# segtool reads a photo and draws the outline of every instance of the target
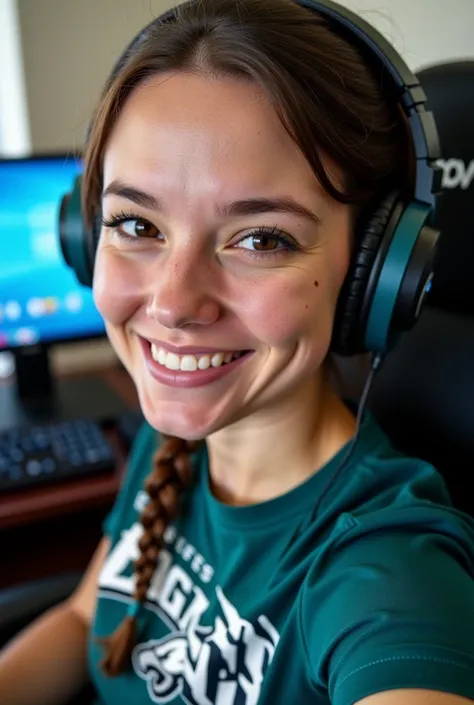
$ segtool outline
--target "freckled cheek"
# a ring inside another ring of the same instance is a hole
[[[319,277],[317,288],[314,283],[315,278],[303,276],[295,282],[279,283],[272,281],[248,290],[245,297],[240,299],[240,316],[246,326],[257,339],[273,347],[282,347],[293,344],[308,336],[320,338],[330,337],[334,309],[323,281]]]
[[[114,325],[119,325],[127,322],[144,301],[145,293],[144,278],[140,276],[139,269],[118,253],[104,247],[98,250],[95,263],[93,289],[93,297],[98,310],[104,319]]]

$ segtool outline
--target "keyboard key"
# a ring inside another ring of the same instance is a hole
[[[110,471],[115,467],[115,456],[107,438],[98,424],[92,421],[80,419],[60,424],[19,428],[0,432],[0,492],[30,487],[40,483],[49,483],[94,473]]]
[[[52,473],[56,470],[57,464],[56,460],[50,457],[46,457],[48,458],[44,458],[41,462],[42,470],[45,473]]]
[[[26,464],[26,468],[25,468],[28,475],[33,476],[33,477],[40,474],[41,472],[41,464],[39,461],[35,460],[29,460]]]

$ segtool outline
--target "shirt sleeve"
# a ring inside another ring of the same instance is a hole
[[[125,509],[134,498],[145,477],[150,471],[150,457],[158,445],[158,434],[146,421],[140,428],[132,445],[122,483],[114,504],[111,510],[105,518],[102,526],[104,534],[114,542]]]
[[[473,542],[456,521],[444,516],[433,519],[430,526],[402,521],[389,529],[374,525],[368,529],[357,522],[307,575],[300,605],[301,628],[310,672],[314,685],[328,690],[332,705],[350,705],[377,692],[401,688],[419,688],[443,691],[474,699],[474,573]],[[452,526],[452,531],[443,531],[442,526]]]

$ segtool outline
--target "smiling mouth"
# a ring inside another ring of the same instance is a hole
[[[143,338],[139,337],[144,356],[147,369],[153,378],[163,385],[171,387],[192,389],[209,385],[224,379],[248,360],[253,354],[255,350],[229,351],[206,351],[193,353],[189,352],[181,354],[167,350],[157,344]]]
[[[237,351],[233,352],[227,351],[218,351],[213,353],[193,354],[188,354],[180,355],[166,350],[150,342],[150,350],[153,360],[168,370],[177,371],[193,372],[199,370],[206,370],[210,368],[218,368],[227,365],[233,361],[238,359],[248,351]]]
[[[149,363],[157,372],[161,369],[165,375],[171,373],[175,376],[188,375],[199,377],[218,374],[224,368],[232,368],[240,361],[253,354],[254,350],[218,351],[213,350],[193,353],[188,352],[181,354],[166,349],[158,344],[139,336],[142,347]]]

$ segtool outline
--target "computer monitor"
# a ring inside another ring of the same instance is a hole
[[[62,195],[71,188],[74,179],[82,170],[81,160],[73,156],[57,155],[0,161],[0,349],[10,349],[39,344],[50,344],[93,337],[104,334],[103,322],[94,304],[90,290],[78,284],[71,269],[65,265],[60,249],[58,234],[59,210]]]
[[[75,178],[82,170],[81,159],[71,154],[56,154],[43,156],[0,160],[0,350],[11,350],[16,358],[16,397],[24,408],[20,411],[10,398],[7,404],[4,395],[0,400],[0,417],[3,413],[3,425],[10,422],[12,414],[18,420],[24,420],[25,403],[39,400],[42,411],[48,406],[50,416],[68,416],[84,413],[98,403],[100,385],[96,386],[96,392],[81,385],[73,394],[70,385],[59,400],[56,381],[51,373],[49,350],[54,344],[99,337],[105,334],[104,324],[94,304],[91,291],[78,283],[73,272],[64,262],[60,247],[59,232],[59,211],[62,195],[71,189]],[[73,398],[78,399],[80,394],[82,402],[74,408]]]

